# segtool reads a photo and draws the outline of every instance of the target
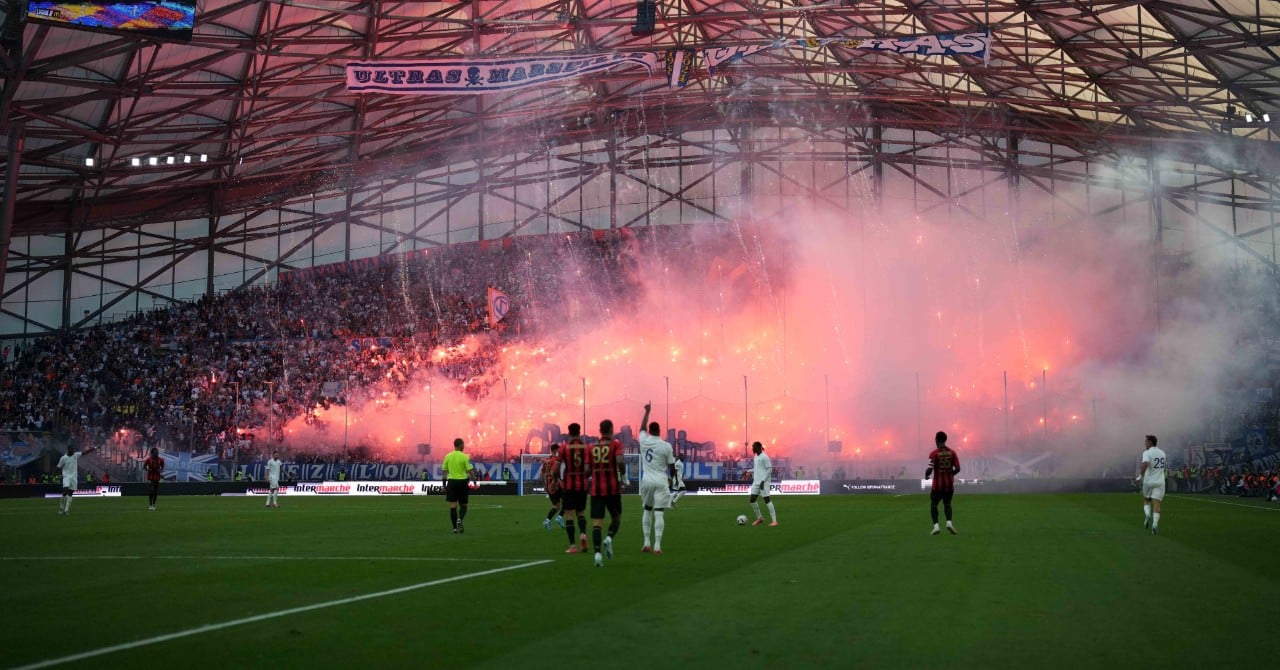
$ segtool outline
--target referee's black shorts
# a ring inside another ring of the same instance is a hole
[[[622,498],[620,494],[612,495],[591,496],[591,505],[590,518],[595,519],[603,519],[607,510],[611,517],[620,517],[622,510]]]
[[[445,485],[445,498],[447,502],[456,502],[460,504],[467,504],[469,497],[468,479],[448,479]]]

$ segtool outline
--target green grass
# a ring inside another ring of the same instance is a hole
[[[541,560],[551,562],[252,623],[97,656],[68,665],[132,668],[365,667],[485,668],[668,667],[726,668],[869,667],[1221,667],[1235,650],[1270,638],[1280,600],[1280,505],[1251,509],[1230,498],[1169,498],[1159,537],[1141,529],[1141,500],[1131,495],[961,496],[956,501],[958,536],[931,536],[925,497],[778,497],[781,527],[737,527],[732,517],[748,511],[745,498],[689,497],[668,514],[663,556],[641,554],[638,497],[628,497],[617,557],[598,570],[588,555],[564,555],[564,531],[545,532],[539,524],[546,504],[537,498],[474,497],[465,536],[449,534],[447,509],[440,498],[284,499],[280,510],[264,511],[261,499],[162,497],[159,512],[148,512],[142,498],[76,500],[72,517],[58,517],[55,500],[0,501],[0,524],[7,539],[0,556],[37,558],[0,561],[5,612],[0,631],[0,667],[8,668],[256,615]],[[263,560],[267,557],[361,556],[362,560]],[[435,561],[391,561],[389,557],[452,559]],[[139,560],[107,556],[183,557]]]

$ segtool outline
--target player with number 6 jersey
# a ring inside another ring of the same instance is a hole
[[[640,486],[643,507],[642,518],[642,528],[644,535],[643,552],[662,553],[661,544],[665,528],[664,510],[670,506],[671,500],[669,481],[674,474],[674,454],[671,445],[660,437],[661,431],[658,422],[648,422],[652,403],[646,403],[641,424],[640,443],[642,471]],[[650,530],[654,539],[650,544]]]

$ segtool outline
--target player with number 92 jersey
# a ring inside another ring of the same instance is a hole
[[[619,469],[622,447],[621,440],[612,439],[602,440],[587,448],[591,470],[590,493],[591,497],[617,495],[621,494]]]

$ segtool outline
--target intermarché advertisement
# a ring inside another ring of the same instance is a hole
[[[769,490],[770,495],[819,495],[821,488],[820,480],[781,480],[770,483]],[[710,483],[697,483],[691,487],[690,493],[700,495],[746,495],[750,493],[751,483],[724,482],[718,483],[712,482]],[[686,484],[695,484],[690,481]]]
[[[444,486],[441,480],[412,482],[402,481],[333,481],[297,483],[279,487],[279,494],[289,496],[401,496],[424,495],[444,495]],[[511,482],[495,481],[474,481],[469,484],[473,493],[498,493],[511,486]],[[255,485],[248,488],[242,493],[224,494],[235,495],[265,496],[271,491],[265,486]]]

